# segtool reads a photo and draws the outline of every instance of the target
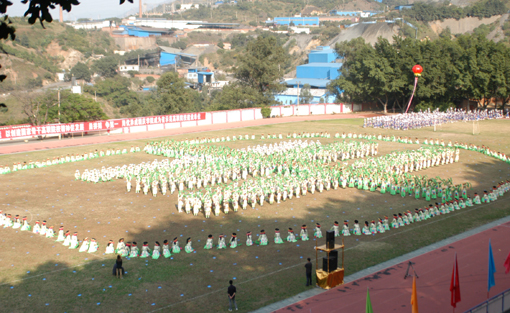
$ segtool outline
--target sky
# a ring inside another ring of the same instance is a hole
[[[129,13],[134,13],[138,12],[138,0],[135,0],[133,4],[127,1],[123,4],[119,6],[119,0],[78,0],[81,4],[73,7],[70,13],[64,12],[64,20],[69,20],[73,21],[79,18],[104,19],[110,17],[123,17]],[[23,16],[28,6],[21,3],[21,0],[10,0],[14,4],[8,8],[6,13],[10,16]],[[144,5],[146,3],[148,8],[164,2],[169,2],[171,1],[151,0],[143,0]],[[59,17],[58,9],[51,11],[52,17],[57,21]]]

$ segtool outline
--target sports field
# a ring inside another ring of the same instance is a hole
[[[240,312],[246,312],[291,296],[305,290],[304,265],[306,257],[315,257],[313,231],[315,223],[320,222],[324,230],[332,228],[334,221],[367,221],[429,205],[423,198],[393,196],[351,188],[326,191],[271,205],[267,202],[263,205],[206,219],[203,214],[195,216],[177,212],[177,193],[157,196],[127,193],[125,180],[93,184],[75,180],[74,171],[160,160],[165,158],[138,152],[15,172],[0,176],[1,202],[0,211],[14,215],[26,216],[32,225],[38,220],[45,220],[57,229],[63,224],[65,230],[77,231],[79,239],[95,237],[101,245],[96,253],[81,253],[38,235],[9,228],[0,229],[0,296],[4,312],[89,312],[94,311],[129,312],[215,312],[226,311],[228,304],[226,293],[229,278],[238,288],[237,299]],[[334,138],[335,133],[347,133],[406,136],[423,142],[425,138],[487,146],[503,153],[510,154],[510,120],[479,121],[480,134],[472,136],[473,124],[457,123],[440,126],[435,133],[431,128],[407,131],[362,129],[363,119],[339,119],[279,124],[159,138],[158,141],[167,139],[182,140],[200,137],[215,137],[254,134],[256,139],[209,144],[236,148],[287,141],[286,134],[290,132],[330,132],[331,138],[312,138],[326,144],[344,140]],[[346,275],[510,214],[509,195],[505,194],[494,203],[470,207],[376,235],[345,237],[346,250],[345,261]],[[480,194],[510,177],[510,165],[481,153],[460,149],[460,162],[431,168],[415,173],[431,177],[452,178],[454,184],[471,183],[470,196],[476,191]],[[191,237],[196,253],[187,254],[183,251],[169,259],[123,259],[127,274],[121,281],[111,275],[115,255],[104,255],[105,245],[111,239],[116,243],[122,236],[126,241],[149,242],[151,249],[157,239],[160,243],[177,237],[184,248],[186,238]],[[0,164],[44,159],[111,148],[129,149],[133,146],[145,147],[147,139],[0,156]],[[298,231],[302,224],[308,225],[310,240],[277,245],[272,243],[275,228],[279,228],[285,238],[288,226]],[[219,234],[229,235],[235,231],[243,244],[235,249],[203,250],[208,234],[217,239]],[[263,228],[271,241],[268,246],[244,246],[245,234],[250,230],[255,236]],[[395,150],[416,150],[420,145],[379,141],[379,157]],[[260,134],[282,134],[285,139],[260,139]]]

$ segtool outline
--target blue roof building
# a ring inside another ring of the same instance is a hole
[[[129,26],[123,25],[119,27],[123,29],[123,31],[119,34],[123,35],[127,35],[137,37],[142,37],[157,36],[168,35],[174,32],[167,29],[155,28],[148,27],[134,26]]]
[[[285,25],[290,26],[291,22],[296,26],[319,26],[319,17],[275,17],[272,22],[275,24],[280,25]]]
[[[329,12],[331,13],[329,14],[334,15],[350,17],[354,17],[359,16],[361,15],[361,11],[345,11],[333,10]]]
[[[179,49],[167,47],[160,46],[160,55],[159,62],[160,66],[176,65],[178,59],[183,63],[188,64],[192,64],[197,60],[197,56],[192,54],[184,53]]]
[[[311,51],[308,56],[308,62],[311,63],[330,63],[335,61],[338,57],[335,50],[331,48],[328,46],[320,46],[316,48],[317,49]]]
[[[285,81],[285,84],[290,88],[302,88],[307,84],[312,88],[317,89],[326,89],[327,85],[330,81],[329,79],[304,78],[296,78]]]
[[[300,94],[298,88],[302,89],[305,85],[309,85],[312,97],[311,103],[334,103],[336,98],[332,93],[327,90],[327,85],[333,80],[340,76],[339,70],[342,68],[343,63],[334,63],[338,58],[336,51],[328,46],[319,46],[308,54],[309,63],[297,66],[296,69],[296,78],[291,79],[284,82],[288,89],[281,93],[275,95],[275,100],[283,104],[297,104],[298,94]]]
[[[398,5],[400,6],[395,6],[395,10],[399,10],[400,11],[404,9],[412,9],[413,5]]]
[[[335,79],[340,75],[339,72],[343,64],[341,63],[308,63],[310,64],[305,64],[297,66],[296,71],[296,78],[308,78],[323,79],[327,79],[331,80]]]
[[[213,82],[214,74],[213,72],[198,72],[198,83],[202,84],[206,83],[210,83]]]

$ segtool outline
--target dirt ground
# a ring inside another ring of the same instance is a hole
[[[259,206],[206,219],[202,214],[197,217],[176,212],[176,194],[156,197],[126,192],[125,182],[121,180],[96,184],[74,180],[74,171],[150,161],[156,158],[141,152],[17,172],[0,176],[1,196],[0,209],[6,213],[26,215],[32,226],[36,220],[45,220],[56,229],[61,225],[72,232],[77,231],[79,239],[95,237],[101,245],[95,254],[80,253],[40,236],[11,229],[0,229],[0,298],[10,300],[3,302],[8,312],[55,311],[88,312],[92,310],[123,312],[144,312],[157,310],[177,312],[217,312],[227,308],[226,286],[231,278],[237,286],[240,311],[245,312],[304,291],[304,262],[308,256],[315,260],[314,241],[246,247],[244,243],[246,231],[253,231],[255,241],[258,231],[265,229],[271,242],[276,228],[282,229],[282,237],[286,237],[286,228],[291,227],[298,231],[301,224],[307,224],[312,237],[314,222],[320,222],[325,230],[330,228],[334,221],[365,221],[428,205],[427,201],[353,189],[330,191],[286,201],[280,204]],[[495,203],[459,211],[378,235],[346,237],[345,268],[349,274],[496,218],[510,214],[507,196]],[[441,138],[486,145],[510,154],[509,120],[480,121],[481,135],[471,136],[472,125],[464,123],[444,125],[434,132],[430,128],[403,132],[361,129],[362,119],[315,121],[262,126],[199,134],[204,137],[215,135],[286,133],[293,130],[312,131],[346,132],[395,134],[421,138]],[[454,183],[472,182],[473,188],[468,193],[481,192],[510,177],[510,165],[480,153],[462,150],[459,163],[436,167],[415,174],[431,177],[453,178]],[[191,237],[196,253],[187,254],[183,251],[169,259],[124,259],[124,265],[128,273],[122,281],[112,278],[111,271],[115,256],[103,254],[108,239],[116,241],[122,237],[127,241],[148,242],[152,248],[156,240],[161,242],[177,237],[182,248],[187,237]],[[16,160],[37,159],[110,147],[143,146],[144,140],[0,156],[0,164],[10,164]],[[204,251],[207,235],[212,234],[216,244],[219,233],[229,236],[233,232],[237,233],[243,245],[235,249]],[[417,149],[419,145],[379,142],[379,156],[391,151]],[[278,142],[274,139],[264,140],[228,142],[229,147],[243,147],[254,144]],[[178,140],[198,136],[184,134],[171,137]],[[331,139],[319,139],[323,143],[335,142]]]

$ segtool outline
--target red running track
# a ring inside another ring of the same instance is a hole
[[[162,130],[146,132],[119,134],[86,136],[82,137],[78,135],[71,139],[38,141],[22,142],[4,142],[5,146],[0,148],[0,154],[7,154],[43,150],[76,146],[106,143],[111,142],[125,141],[154,138],[159,137],[219,130],[247,127],[275,124],[298,122],[314,120],[342,119],[351,118],[362,118],[373,117],[381,114],[367,113],[324,115],[319,115],[297,116],[246,121],[233,123],[217,124],[201,126]]]
[[[477,305],[487,299],[488,261],[488,244],[490,238],[496,267],[495,280],[496,285],[492,287],[490,293],[491,297],[510,288],[510,274],[505,274],[504,262],[510,251],[510,222],[498,226],[411,259],[418,275],[417,284],[418,304],[420,312],[431,312],[435,313],[452,312],[450,286],[455,251],[457,252],[459,269],[461,300],[454,312],[464,312]],[[293,304],[277,311],[278,313],[297,312],[315,313],[344,312],[365,312],[367,288],[369,288],[373,311],[377,313],[394,312],[411,312],[411,305],[412,277],[404,278],[407,268],[408,260],[395,266],[387,268],[375,274],[335,288],[318,295]]]

